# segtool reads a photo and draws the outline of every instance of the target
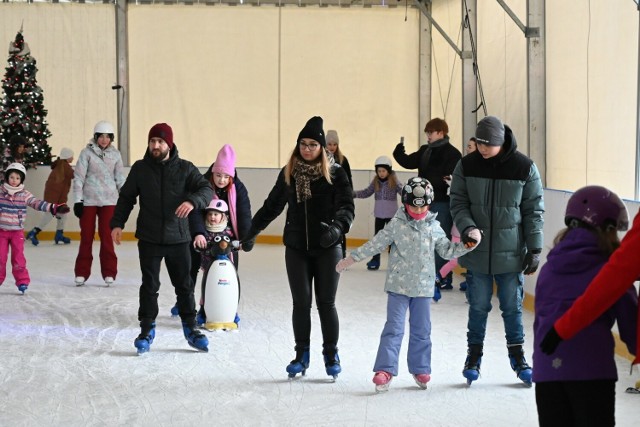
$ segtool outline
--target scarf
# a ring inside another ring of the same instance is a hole
[[[205,223],[205,227],[207,231],[217,233],[223,232],[227,227],[228,222],[226,218],[222,218],[224,219],[219,223],[217,224],[210,224],[207,222]]]
[[[298,160],[297,159],[292,171],[292,175],[295,180],[297,202],[300,203],[312,198],[310,186],[312,182],[322,177],[321,168],[321,162],[314,164],[309,164],[303,161]]]
[[[3,185],[5,190],[12,196],[17,193],[24,190],[24,185],[22,184],[16,187],[14,187],[5,182]]]
[[[446,136],[445,137],[439,140],[435,141],[431,143],[427,143],[428,145],[422,156],[422,163],[423,167],[427,167],[429,164],[430,159],[432,152],[432,150],[442,146],[448,143],[449,143],[449,138],[450,137]]]

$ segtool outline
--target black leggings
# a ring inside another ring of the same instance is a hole
[[[551,426],[561,426],[565,427],[578,426],[593,426],[606,427],[615,425],[615,380],[587,380],[583,381],[556,381],[536,383],[535,390],[539,422],[540,427]]]
[[[384,228],[387,223],[390,222],[391,218],[377,218],[376,216],[374,226],[375,233],[374,235]],[[375,254],[372,259],[377,259],[379,262],[380,258],[380,254]]]
[[[285,260],[293,304],[292,320],[296,349],[308,348],[310,344],[311,324],[312,286],[314,293],[322,330],[324,351],[334,351],[337,347],[339,336],[339,321],[335,301],[338,286],[339,276],[335,269],[337,262],[341,259],[342,253],[341,244],[330,248],[307,251],[300,251],[287,247],[285,253]]]

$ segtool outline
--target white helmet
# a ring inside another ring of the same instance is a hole
[[[9,176],[12,171],[17,172],[21,175],[21,183],[24,183],[26,175],[26,170],[23,164],[19,163],[12,163],[11,162],[5,171],[5,181],[8,181]]]
[[[381,166],[383,167],[387,167],[388,169],[392,169],[392,162],[390,158],[386,156],[381,156],[376,159],[374,164],[376,168]]]
[[[115,133],[113,125],[110,122],[106,121],[100,121],[94,126],[94,130],[93,133],[96,134],[109,134],[114,135]]]

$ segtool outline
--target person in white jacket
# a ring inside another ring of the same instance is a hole
[[[110,222],[118,199],[119,191],[125,181],[123,170],[123,164],[120,152],[113,144],[115,134],[113,125],[106,121],[100,121],[94,126],[93,137],[81,152],[74,170],[73,190],[74,196],[74,204],[73,209],[75,216],[79,218],[81,238],[79,249],[75,264],[75,286],[82,286],[90,276],[93,257],[92,248],[96,227],[96,217],[98,221],[98,232],[100,239],[100,257],[101,273],[107,287],[113,283],[117,275],[117,260],[111,235]]]
[[[461,242],[454,243],[449,240],[436,218],[436,214],[429,211],[429,206],[434,200],[434,189],[426,178],[415,177],[409,179],[402,189],[402,204],[391,221],[370,240],[337,264],[336,269],[339,273],[354,263],[362,260],[391,246],[386,281],[384,290],[388,294],[387,307],[387,320],[383,329],[376,359],[373,370],[375,374],[373,378],[377,392],[386,391],[393,377],[398,375],[398,365],[399,353],[404,333],[406,312],[409,311],[410,336],[407,357],[408,369],[419,387],[425,390],[430,379],[431,369],[430,308],[435,290],[435,253],[439,254],[444,260],[463,255],[473,249],[481,240],[480,232]]]

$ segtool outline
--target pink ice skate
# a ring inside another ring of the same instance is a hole
[[[377,371],[374,376],[373,379],[374,384],[376,384],[376,393],[384,392],[388,391],[389,385],[393,377],[392,374],[385,371]]]
[[[428,374],[414,374],[413,377],[417,385],[422,389],[427,389],[427,384],[430,380],[430,375]]]

